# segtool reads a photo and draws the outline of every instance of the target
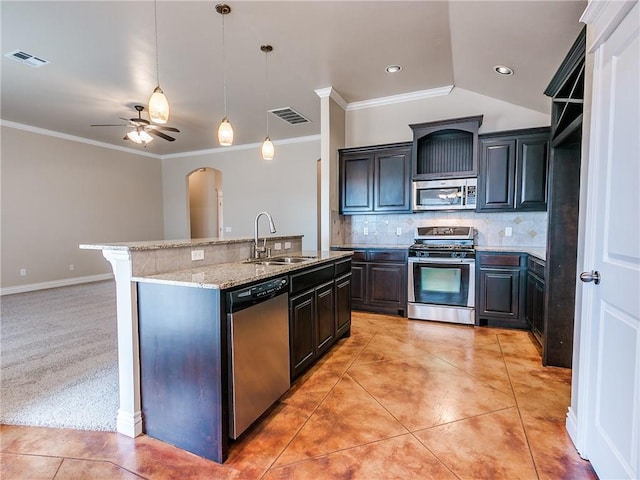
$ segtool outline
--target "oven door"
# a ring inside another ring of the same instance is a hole
[[[408,299],[410,303],[448,306],[473,308],[475,304],[475,259],[435,258],[410,258],[408,266]]]

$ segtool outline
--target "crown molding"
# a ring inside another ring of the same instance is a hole
[[[325,87],[327,88],[316,89],[315,92],[320,98],[324,98],[329,97],[335,101],[341,108],[346,109],[349,103],[332,87]]]
[[[1,119],[0,120],[0,125],[6,127],[52,137],[90,145],[119,151],[158,159],[163,158],[159,155],[133,149],[96,141],[80,137],[40,128]]]
[[[349,103],[346,109],[347,111],[356,110],[400,103],[419,100],[423,99],[449,95],[455,85],[450,85],[448,86],[441,87],[425,90],[412,92],[362,101]]]

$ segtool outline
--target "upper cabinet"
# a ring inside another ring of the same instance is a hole
[[[410,142],[405,142],[378,146],[343,149],[339,151],[340,174],[339,178],[340,200],[340,214],[410,212],[411,144]]]
[[[478,176],[478,130],[482,123],[483,115],[410,125],[413,131],[412,176],[414,180],[423,180],[474,177]]]
[[[514,210],[531,211],[546,211],[547,205],[550,129],[546,127],[502,132],[480,136],[480,154],[478,184],[478,200],[477,211],[510,211]]]

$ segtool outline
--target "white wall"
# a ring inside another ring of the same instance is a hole
[[[427,98],[413,101],[354,110],[347,108],[346,125],[346,147],[352,147],[408,141],[413,140],[412,130],[408,125],[419,123],[477,115],[484,115],[480,133],[550,125],[550,116],[539,112],[515,105],[490,97],[455,87],[449,95]]]
[[[303,250],[317,250],[317,177],[317,161],[320,157],[320,142],[318,137],[302,139],[297,143],[275,144],[276,152],[273,161],[261,160],[260,146],[220,148],[205,154],[196,154],[180,156],[170,156],[162,160],[165,239],[189,238],[187,176],[198,168],[215,168],[222,173],[222,189],[224,196],[224,209],[223,222],[225,228],[231,228],[231,232],[225,233],[225,237],[253,237],[254,219],[259,212],[266,210],[273,216],[278,234],[289,235],[303,234]],[[269,234],[266,222],[261,219],[260,236]]]
[[[161,163],[158,159],[2,125],[1,162],[1,261],[1,288],[43,283],[109,273],[112,269],[99,251],[79,250],[78,244],[161,239],[163,232],[161,178]],[[20,276],[19,271],[24,268],[27,272],[27,276]]]

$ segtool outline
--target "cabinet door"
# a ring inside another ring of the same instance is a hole
[[[541,340],[544,336],[544,311],[545,285],[543,281],[539,279],[536,279],[534,287],[533,316],[533,330]]]
[[[512,210],[514,206],[514,191],[516,152],[516,139],[511,139],[481,139],[480,170],[478,181],[478,203],[477,210],[481,211],[504,210]]]
[[[334,282],[332,281],[320,286],[315,289],[316,303],[316,344],[317,354],[327,349],[333,342],[335,335],[335,305]]]
[[[480,269],[480,300],[479,302],[480,316],[487,315],[495,317],[519,319],[519,301],[520,271],[507,269]]]
[[[368,266],[368,300],[371,305],[390,306],[395,308],[404,310],[405,304],[406,266],[395,264],[370,263]]]
[[[336,302],[335,328],[336,330],[336,337],[341,337],[350,331],[351,317],[351,298],[352,288],[351,284],[352,274],[349,274],[340,278],[335,280]]]
[[[372,153],[346,153],[341,155],[340,160],[340,209],[341,213],[356,213],[369,212],[373,211],[373,176],[374,166]]]
[[[354,306],[362,305],[366,300],[366,289],[367,285],[366,268],[366,263],[354,262],[352,264],[351,293],[352,297],[351,299]]]
[[[379,212],[402,211],[411,211],[411,206],[410,202],[411,148],[399,148],[377,153],[374,156],[374,177],[375,181],[374,194],[374,210]]]
[[[516,168],[517,176],[516,183],[515,208],[520,210],[543,211],[547,210],[547,186],[549,139],[549,134],[526,136],[518,140],[517,164]]]
[[[297,377],[313,360],[315,355],[315,292],[313,290],[290,299],[290,332],[291,376],[293,378]]]

